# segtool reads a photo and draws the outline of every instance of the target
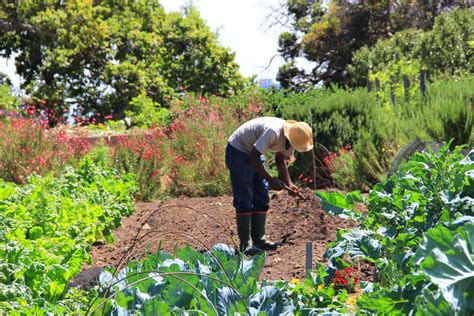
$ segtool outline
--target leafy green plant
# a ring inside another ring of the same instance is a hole
[[[384,182],[375,186],[366,201],[368,212],[366,216],[359,216],[360,227],[346,231],[338,232],[336,241],[332,243],[325,255],[328,259],[327,269],[330,276],[336,271],[342,257],[346,254],[353,260],[368,260],[374,264],[377,270],[377,280],[371,291],[361,296],[357,302],[362,313],[422,313],[426,310],[434,310],[434,306],[439,305],[440,309],[451,313],[468,314],[473,312],[469,297],[473,290],[472,260],[473,250],[471,241],[474,203],[474,177],[474,150],[463,156],[460,146],[449,153],[449,143],[436,153],[430,152],[417,154],[395,174]],[[350,204],[344,196],[334,192],[329,196],[318,193],[323,203],[323,207],[332,213],[351,214],[355,210],[345,210]]]
[[[89,251],[93,243],[100,241],[113,241],[112,230],[120,225],[121,216],[130,215],[133,210],[132,197],[136,185],[131,175],[119,176],[115,170],[96,165],[89,156],[82,160],[77,169],[67,168],[63,176],[59,178],[32,176],[27,183],[21,186],[6,182],[0,181],[0,221],[2,225],[0,236],[0,275],[2,283],[0,290],[0,311],[9,312],[16,310],[63,310],[64,306],[72,306],[71,301],[75,299],[80,303],[79,294],[66,295],[66,285],[82,268],[83,264],[90,261]],[[70,301],[60,302],[63,297],[69,297]]]
[[[118,312],[145,313],[191,313],[198,310],[208,314],[231,314],[238,312],[278,311],[288,309],[289,303],[277,305],[268,303],[273,299],[284,299],[284,294],[274,287],[258,285],[257,278],[263,268],[264,256],[256,256],[249,259],[236,255],[234,250],[223,244],[215,245],[209,252],[201,253],[188,247],[177,250],[175,256],[159,250],[140,261],[132,261],[128,263],[127,267],[119,271],[109,270],[101,274],[100,278],[101,282],[99,291],[101,298],[92,305],[89,311],[98,314],[104,312],[108,314]]]
[[[145,95],[140,95],[133,98],[130,103],[130,110],[125,111],[125,115],[130,117],[132,126],[144,127],[145,128],[155,126],[160,126],[165,125],[170,118],[170,114],[167,108],[160,107],[158,103],[155,102],[150,98]]]
[[[461,314],[466,314],[470,311],[474,311],[474,261],[473,257],[474,251],[474,220],[454,230],[441,226],[436,227],[430,230],[425,234],[423,242],[420,246],[414,258],[414,263],[420,266],[420,270],[429,280],[433,284],[437,286],[437,291],[433,294],[441,294],[445,301],[449,303],[450,307],[455,311]]]

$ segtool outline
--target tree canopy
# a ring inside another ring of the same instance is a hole
[[[422,69],[428,71],[431,75],[444,74],[454,75],[474,71],[473,53],[474,33],[474,13],[468,9],[463,10],[453,10],[448,13],[443,13],[436,17],[432,30],[425,31],[418,29],[410,29],[399,32],[389,39],[380,40],[372,47],[364,47],[354,53],[352,62],[349,66],[349,71],[356,85],[365,85],[368,74],[380,72],[388,73],[390,68],[399,67],[400,63],[405,64],[409,61],[416,63],[418,70]]]
[[[351,62],[354,52],[365,46],[371,47],[380,39],[392,37],[395,33],[408,28],[430,29],[433,25],[435,17],[447,8],[467,6],[467,1],[404,0],[400,1],[385,0],[377,1],[370,1],[360,0],[356,1],[288,0],[285,3],[287,17],[290,21],[289,30],[281,34],[279,40],[279,51],[287,63],[279,69],[278,79],[283,87],[298,90],[302,90],[320,83],[327,85],[337,84],[349,87],[353,82],[347,67]],[[296,61],[300,56],[313,63],[309,71],[298,67]]]
[[[158,106],[165,106],[182,90],[203,94],[226,95],[243,87],[245,81],[239,73],[233,52],[219,44],[215,33],[211,31],[194,7],[188,5],[180,12],[166,13],[157,0],[116,1],[106,0],[73,0],[67,1],[50,0],[46,1],[30,1],[0,2],[0,55],[8,58],[16,55],[16,69],[23,79],[22,88],[34,96],[45,98],[50,102],[67,102],[82,110],[82,114],[97,113],[104,115],[113,114],[116,119],[122,117],[135,97],[146,98]]]

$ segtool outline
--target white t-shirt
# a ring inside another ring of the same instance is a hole
[[[255,147],[261,154],[265,154],[267,151],[276,152],[281,152],[286,156],[292,156],[294,152],[292,146],[286,151],[286,139],[284,135],[283,126],[285,120],[274,117],[259,117],[261,118],[256,118],[249,121],[240,126],[229,138],[229,143],[235,148],[247,154],[249,154],[252,148]]]

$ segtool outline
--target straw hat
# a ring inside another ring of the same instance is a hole
[[[313,136],[311,127],[307,123],[303,122],[299,122],[292,120],[287,120],[283,125],[284,135],[289,141],[291,145],[296,151],[303,152],[307,152],[313,148]]]

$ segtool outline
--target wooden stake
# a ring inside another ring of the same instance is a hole
[[[310,277],[310,272],[312,272],[313,266],[313,243],[311,242],[307,242],[306,245],[306,261],[305,265],[306,277]]]

